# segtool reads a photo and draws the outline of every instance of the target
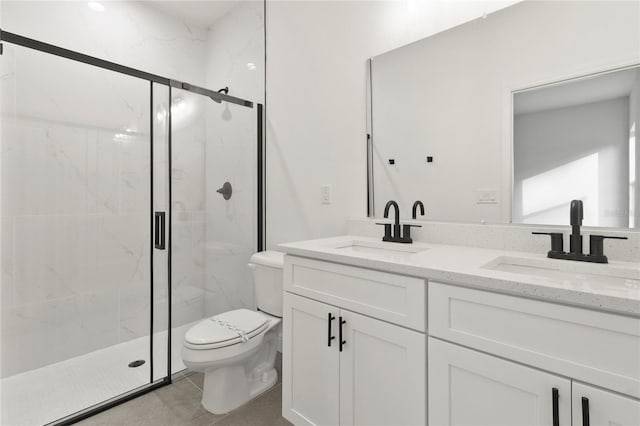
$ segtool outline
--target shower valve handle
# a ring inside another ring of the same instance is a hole
[[[221,194],[225,200],[229,200],[231,198],[232,192],[232,187],[230,183],[229,182],[225,182],[222,187],[217,190],[216,192]]]

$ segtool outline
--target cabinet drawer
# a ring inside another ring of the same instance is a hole
[[[580,380],[640,398],[640,319],[522,298],[430,282],[429,287],[429,334],[434,336]]]
[[[366,269],[297,257],[288,255],[285,259],[284,276],[284,290],[390,322],[424,332],[426,328],[426,282],[422,279]]]

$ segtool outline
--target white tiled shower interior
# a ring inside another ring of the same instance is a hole
[[[131,96],[146,103],[137,105],[139,123],[149,123],[143,112],[148,104],[148,83],[135,82],[144,87],[133,91],[118,84],[96,84],[94,94],[85,94],[69,89],[70,100],[89,96],[73,110],[60,109],[55,123],[42,120],[57,109],[53,103],[38,111],[50,88],[45,82],[31,90],[20,86],[20,107],[34,109],[12,122],[13,106],[3,100],[16,98],[15,85],[21,83],[24,73],[42,70],[42,63],[29,71],[28,64],[10,60],[13,50],[6,47],[2,62],[2,193],[1,216],[2,254],[2,379],[127,341],[149,334],[149,177],[148,134],[125,131],[117,118],[120,110],[131,114]],[[253,307],[253,286],[246,263],[255,249],[256,112],[176,90],[174,95],[199,107],[184,126],[173,130],[173,328],[232,308]],[[2,29],[166,76],[215,89],[229,85],[231,95],[264,102],[263,2],[243,2],[210,29],[194,27],[140,2],[108,2],[108,15],[96,15],[82,2],[2,2]],[[100,72],[80,63],[49,70],[55,78],[91,78]],[[99,106],[105,121],[97,128],[87,126],[86,105],[90,105],[92,95],[96,99],[113,99],[113,103]],[[234,197],[226,202],[215,191],[227,180],[233,183]],[[108,25],[115,26],[119,31],[100,31]],[[179,337],[172,342],[179,347],[183,341]],[[50,23],[68,22],[64,27]]]
[[[257,139],[257,111],[229,104],[219,104],[208,102],[206,135],[212,135],[207,139],[206,164],[217,165],[206,169],[205,199],[206,222],[217,224],[206,228],[205,261],[205,316],[237,308],[254,306],[253,282],[247,262],[256,249],[257,169],[256,143]],[[264,75],[264,3],[253,1],[233,9],[208,32],[206,52],[206,71],[209,87],[217,89],[228,85],[231,94],[264,103],[264,81],[258,77]],[[233,184],[234,196],[226,202],[216,191],[227,180]]]
[[[141,321],[138,314],[149,309],[149,174],[148,123],[148,84],[123,76],[20,48],[7,47],[3,62],[2,189],[3,235],[13,235],[12,240],[3,238],[2,325],[2,378],[132,339],[149,333],[149,317]],[[72,82],[63,76],[79,76],[85,80]],[[50,74],[39,73],[41,69],[49,70]]]
[[[149,348],[149,337],[145,336],[99,350],[68,359],[7,378],[4,384],[2,418],[2,425],[41,425],[63,417],[137,388],[149,378],[150,364],[146,363],[132,370],[127,366],[130,361]],[[173,346],[172,371],[179,371],[185,368],[180,357],[180,348]],[[66,383],[62,396],[59,387],[55,393],[41,383]],[[172,329],[178,337],[183,337],[190,324]],[[166,331],[155,334],[154,338],[166,341]],[[38,401],[37,405],[32,401]]]

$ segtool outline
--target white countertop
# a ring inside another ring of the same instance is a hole
[[[344,236],[282,244],[278,246],[280,250],[293,255],[423,278],[430,280],[517,295],[640,317],[640,264],[636,263],[611,261],[607,264],[596,264],[563,260],[548,259],[545,252],[540,254],[468,247],[420,243],[407,244],[383,243],[377,238],[354,236]],[[502,261],[520,263],[526,266],[517,272],[490,269]],[[355,243],[365,245],[367,252],[359,252],[347,249]],[[522,272],[532,265],[531,274]],[[392,248],[394,251],[384,251],[382,247]],[[376,247],[381,247],[380,251],[376,253]]]

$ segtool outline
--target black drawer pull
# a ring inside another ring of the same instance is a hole
[[[343,348],[343,347],[346,343],[345,339],[344,341],[343,338],[343,326],[346,322],[346,320],[344,320],[340,315],[339,320],[340,324],[339,325],[339,351],[342,352]]]
[[[328,313],[328,347],[331,347],[331,343],[335,338],[335,336],[332,336],[332,321],[335,320],[335,316],[334,316],[330,313]]]
[[[589,404],[589,399],[585,397],[581,397],[582,409],[582,422],[583,426],[590,426]]]
[[[558,389],[554,387],[553,389],[552,387],[552,400],[553,420],[553,426],[559,426],[559,393]]]
[[[165,212],[155,212],[155,219],[154,242],[154,246],[156,249],[163,250],[165,249]]]

